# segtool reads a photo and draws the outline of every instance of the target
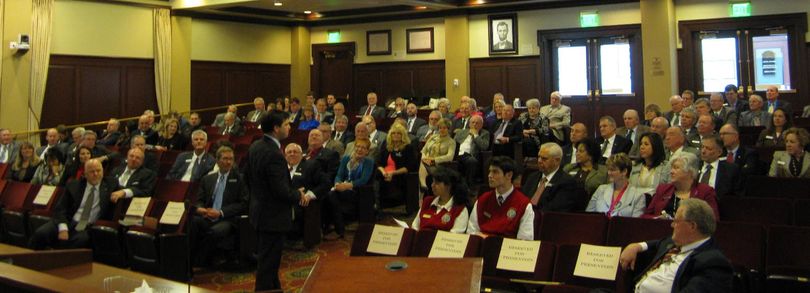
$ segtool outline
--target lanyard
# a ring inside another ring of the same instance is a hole
[[[612,214],[614,209],[616,206],[620,201],[623,196],[629,185],[628,183],[625,183],[624,187],[621,190],[618,196],[612,201],[609,209],[606,214],[607,214],[608,217],[611,217]]]

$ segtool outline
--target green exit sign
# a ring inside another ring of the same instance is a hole
[[[746,17],[751,16],[751,3],[749,2],[740,2],[736,3],[730,3],[731,18],[732,17]]]
[[[329,32],[328,30],[327,41],[329,43],[339,43],[341,38],[340,31],[338,30],[330,30]]]
[[[588,11],[586,12],[581,12],[580,15],[580,26],[583,27],[595,27],[599,26],[599,16],[597,11]]]

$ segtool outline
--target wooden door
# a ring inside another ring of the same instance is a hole
[[[345,43],[325,44],[312,44],[312,56],[314,64],[312,78],[312,88],[318,97],[324,97],[329,94],[332,94],[344,103],[348,112],[359,107],[360,103],[365,101],[365,96],[358,102],[359,97],[352,97],[353,89],[353,68],[355,52],[355,42],[349,42]]]

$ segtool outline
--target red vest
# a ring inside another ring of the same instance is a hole
[[[509,238],[516,238],[521,220],[530,201],[522,192],[515,188],[502,205],[498,205],[497,196],[494,190],[486,192],[479,197],[477,203],[477,219],[481,232],[491,235],[497,235]]]
[[[420,225],[419,230],[438,230],[449,231],[453,228],[455,220],[466,207],[462,205],[453,205],[450,211],[442,209],[436,214],[437,207],[431,205],[434,199],[432,196],[428,196],[423,199],[420,215],[416,215],[420,217]]]

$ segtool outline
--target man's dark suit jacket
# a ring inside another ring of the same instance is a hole
[[[629,154],[632,148],[632,141],[620,135],[616,134],[614,137],[614,139],[611,150],[611,155],[613,154],[622,153]],[[604,143],[605,139],[600,136],[596,141],[600,146]]]
[[[386,112],[385,108],[381,107],[382,106],[375,105],[371,112],[371,116],[375,118],[376,119],[381,119],[385,118],[386,114]],[[360,108],[360,111],[356,114],[362,116],[363,116],[366,112],[369,106],[365,105]]]
[[[174,163],[167,176],[167,179],[177,180],[181,180],[190,164],[195,163],[192,161],[193,155],[193,151],[187,151],[189,152],[184,152],[178,155]],[[195,182],[211,171],[216,163],[216,160],[210,153],[206,152],[201,159],[197,170],[197,174],[192,174],[191,181]]]
[[[759,157],[758,152],[751,148],[740,145],[737,150],[734,156],[734,164],[738,166],[740,170],[740,175],[743,181],[747,176],[755,175],[759,175],[764,174],[764,170],[760,170],[759,163]]]
[[[409,132],[409,134],[414,135],[416,135],[418,131],[423,125],[427,125],[427,122],[423,119],[415,116],[412,127]],[[406,128],[407,126],[407,121],[411,118],[406,118]]]
[[[571,176],[563,171],[560,167],[550,180],[550,185],[546,187],[537,206],[534,208],[543,211],[566,212],[583,211],[587,203],[590,198],[584,198],[587,193],[579,183]],[[533,196],[542,177],[542,172],[535,172],[528,177],[522,188],[523,194],[530,198]]]
[[[322,147],[314,158],[310,158],[307,160],[313,160],[317,162],[322,172],[325,173],[330,182],[334,182],[334,179],[337,173],[338,167],[340,160],[340,156],[338,152],[334,150],[328,148]],[[305,153],[308,154],[309,150]]]
[[[740,114],[746,111],[749,111],[750,109],[749,104],[748,102],[744,100],[738,99],[735,105],[733,105],[733,106],[729,104],[729,107],[733,108],[738,114]]]
[[[489,130],[492,136],[493,144],[492,143],[493,156],[506,156],[514,159],[514,146],[518,145],[522,142],[523,130],[522,123],[515,118],[514,118],[506,123],[508,123],[503,133],[503,137],[509,137],[509,142],[505,144],[496,144],[497,138],[497,131],[503,122],[500,118]]]
[[[294,119],[290,121],[291,126],[294,125],[298,125],[298,124],[302,119],[303,115],[303,111],[301,108],[297,113],[291,112],[290,111],[289,117],[293,117],[294,115]]]
[[[744,191],[740,182],[739,169],[736,165],[721,160],[718,163],[718,169],[715,177],[715,191],[716,197],[721,198],[725,196],[732,196],[730,195],[742,196]],[[703,172],[705,168],[705,163],[700,167],[701,172]],[[698,177],[698,179],[702,177]]]
[[[95,158],[105,156],[107,156],[107,160],[103,163],[103,167],[107,168],[112,165],[119,159],[119,153],[108,150],[106,147],[98,144],[91,149],[91,158]],[[74,163],[76,157],[75,154],[75,150],[68,156],[66,156],[66,165]],[[78,147],[75,149],[78,150]]]
[[[225,134],[232,136],[240,136],[244,134],[244,129],[241,125],[234,123],[229,132]],[[225,125],[218,130],[218,133],[222,134],[225,130]]]
[[[189,138],[191,138],[191,135],[194,131],[199,130],[204,130],[204,125],[201,123],[196,126],[193,126],[189,124],[184,125],[181,132],[183,135]]]
[[[295,190],[302,187],[314,193],[318,199],[324,199],[327,195],[334,181],[334,177],[330,180],[326,178],[326,174],[321,171],[322,169],[318,161],[312,160],[302,160],[294,171],[291,181],[291,187]]]
[[[464,122],[462,117],[457,118],[452,121],[452,130],[456,131],[454,130],[466,129],[470,127],[470,121],[469,121],[472,116],[471,116],[467,118],[467,124],[465,128],[464,126]]]
[[[152,197],[155,188],[157,173],[143,166],[141,166],[131,174],[125,186],[119,186],[119,189],[130,189],[135,197]],[[110,173],[110,177],[114,178],[117,182],[126,170],[126,165],[119,166]]]
[[[292,207],[300,201],[300,192],[296,189],[292,188],[287,163],[278,145],[265,134],[262,139],[254,142],[249,149],[247,160],[247,164],[244,169],[245,179],[250,191],[250,201],[249,212],[250,222],[256,230],[267,232],[288,232],[292,227]]]
[[[110,133],[109,134],[106,130],[104,131],[98,135],[98,139],[96,143],[97,144],[108,146],[114,146],[117,142],[121,135],[121,131],[117,131]]]
[[[54,215],[52,221],[57,225],[62,223],[70,226],[73,217],[79,208],[88,184],[84,177],[79,180],[73,180],[68,182],[65,187],[65,193],[60,198],[54,211]],[[99,219],[111,220],[115,206],[110,200],[111,192],[118,190],[118,183],[113,177],[106,177],[101,180],[98,188],[100,212]]]
[[[672,292],[732,292],[733,268],[727,259],[717,247],[712,237],[708,241],[693,250],[677,270],[672,286]],[[648,246],[647,250],[641,253],[640,257],[648,256],[653,256],[651,262],[641,271],[637,275],[634,284],[640,280],[657,260],[662,258],[670,248],[674,247],[674,243],[670,237],[646,242]]]
[[[130,138],[135,136],[137,135],[141,135],[145,137],[145,140],[146,144],[153,145],[157,144],[159,136],[157,132],[150,128],[145,131],[143,131],[139,129],[137,129],[131,133]],[[130,145],[129,141],[126,145]]]
[[[244,214],[247,208],[249,192],[243,178],[238,174],[237,170],[232,169],[228,175],[226,185],[223,194],[221,210],[223,214],[223,220],[228,221],[235,225],[240,215]],[[209,208],[213,207],[214,199],[214,194],[217,182],[220,174],[219,172],[206,175],[200,180],[197,198],[196,207],[203,208]]]
[[[563,153],[561,160],[561,166],[564,166],[571,163],[574,147],[573,143],[569,143],[562,147]],[[537,154],[532,154],[535,155]]]
[[[348,131],[348,128],[342,135],[339,141],[345,146],[349,145],[347,144],[354,141],[354,136],[353,132]],[[332,139],[335,139],[337,131],[334,131],[332,135]]]

